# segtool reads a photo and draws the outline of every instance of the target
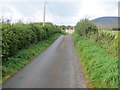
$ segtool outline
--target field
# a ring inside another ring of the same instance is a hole
[[[114,36],[115,34],[115,38],[118,38],[118,35],[120,35],[120,31],[116,31],[108,30],[99,30],[100,35],[101,33],[106,34],[110,34],[108,35]]]

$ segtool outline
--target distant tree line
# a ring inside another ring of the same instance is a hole
[[[115,31],[120,31],[120,27],[116,27],[114,28],[111,29]]]

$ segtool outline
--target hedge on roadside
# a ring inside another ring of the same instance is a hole
[[[16,52],[21,49],[29,46],[32,44],[36,43],[45,39],[52,35],[57,33],[61,33],[61,31],[59,27],[55,25],[54,25],[51,23],[46,23],[44,29],[41,23],[35,23],[25,24],[21,23],[9,24],[3,23],[2,26],[1,31],[2,29],[2,57],[3,61],[7,60],[10,57],[14,55],[15,55]]]

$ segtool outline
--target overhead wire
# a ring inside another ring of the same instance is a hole
[[[54,17],[56,20],[57,21],[61,20],[59,19],[61,18],[58,18],[49,5],[47,1],[46,5],[47,9],[46,10],[48,9]]]

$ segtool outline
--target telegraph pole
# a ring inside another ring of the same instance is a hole
[[[44,8],[44,12],[43,21],[43,28],[45,25],[45,19],[46,7],[47,0],[45,0]]]

